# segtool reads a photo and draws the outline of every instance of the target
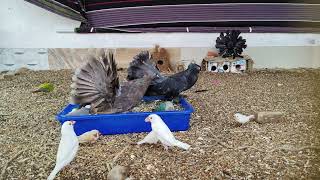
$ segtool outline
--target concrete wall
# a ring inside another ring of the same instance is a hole
[[[308,45],[302,46],[269,46],[250,46],[246,49],[245,49],[244,53],[250,55],[254,61],[254,68],[301,68],[299,67],[308,68],[316,68],[320,67],[320,46],[306,46]],[[207,51],[212,48],[181,48],[181,60],[187,59],[185,60],[191,59],[196,60],[199,64],[205,55]]]
[[[8,64],[7,61],[13,61],[17,64],[24,64],[26,57],[21,55],[13,59],[7,52],[15,52],[20,49],[8,50],[5,49],[20,48],[33,48],[34,54],[41,48],[130,48],[151,48],[156,44],[168,48],[180,48],[179,52],[174,54],[172,57],[175,61],[184,60],[195,60],[199,62],[205,55],[208,49],[214,46],[217,33],[159,33],[137,34],[77,34],[73,33],[73,28],[79,26],[80,23],[57,15],[33,5],[21,0],[2,0],[0,8],[0,44],[1,52],[6,51],[6,54],[0,54],[0,64]],[[320,66],[320,34],[274,34],[266,33],[262,34],[248,33],[242,36],[247,39],[248,47],[245,52],[254,58],[255,63],[254,68],[273,68],[277,67],[282,68],[311,67],[315,68]],[[35,69],[47,69],[49,63],[41,56],[33,56],[31,61],[38,61],[38,66],[32,67]],[[126,66],[128,62],[127,58],[122,58],[129,55],[121,55],[118,60],[118,64]]]

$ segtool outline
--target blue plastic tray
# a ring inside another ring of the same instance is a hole
[[[66,121],[70,120],[77,121],[74,128],[77,135],[79,135],[85,132],[95,129],[99,130],[103,135],[120,134],[132,133],[147,132],[151,132],[151,127],[150,123],[146,123],[145,120],[146,117],[151,114],[158,114],[164,121],[170,129],[172,131],[184,131],[189,129],[189,124],[191,113],[194,111],[192,106],[183,98],[180,98],[180,104],[184,110],[180,111],[172,111],[150,112],[130,112],[126,113],[104,114],[91,115],[71,116],[65,116],[74,108],[79,107],[78,105],[70,104],[65,107],[56,117],[56,118],[61,124]],[[160,100],[164,97],[144,97],[144,101],[149,101]]]

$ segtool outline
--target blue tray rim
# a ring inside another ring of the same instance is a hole
[[[79,107],[79,105],[75,104],[69,104],[62,109],[56,116],[55,118],[59,121],[64,121],[62,122],[73,119],[72,120],[80,121],[95,117],[98,118],[109,118],[123,116],[134,116],[141,115],[146,116],[150,114],[157,114],[161,116],[161,115],[168,114],[190,114],[194,112],[194,108],[192,106],[185,98],[181,97],[179,97],[180,104],[184,109],[185,110],[177,111],[168,111],[148,112],[128,112],[124,113],[104,114],[89,115],[71,116],[66,116],[66,115],[69,111],[67,110],[72,108],[70,107]],[[153,100],[158,100],[164,98],[161,96],[154,96],[150,97],[144,97],[143,99],[148,101]]]

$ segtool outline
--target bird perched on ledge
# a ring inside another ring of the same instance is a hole
[[[160,74],[159,70],[156,69],[155,65],[151,62],[150,58],[145,58],[144,61],[138,61],[135,58],[130,64],[128,70],[128,74],[127,78],[129,81],[141,78],[147,72],[152,72],[158,74],[152,81],[145,95],[152,96],[156,96],[163,95],[169,98],[176,97],[182,92],[192,87],[196,82],[198,78],[198,75],[202,67],[194,63],[189,64],[188,69],[170,76],[164,76]]]
[[[94,57],[92,56],[88,57],[88,62],[84,66],[77,70],[75,74],[72,78],[73,82],[71,86],[72,90],[72,97],[73,103],[80,104],[80,107],[90,105],[90,114],[103,114],[123,112],[128,111],[139,103],[144,95],[151,82],[154,78],[157,75],[151,71],[144,71],[140,78],[131,81],[119,83],[119,78],[117,72],[117,68],[113,54],[110,50],[107,54],[103,49],[98,57]],[[136,57],[137,61],[142,61],[146,54],[140,54]]]

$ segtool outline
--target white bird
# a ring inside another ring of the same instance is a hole
[[[86,132],[82,134],[79,137],[78,135],[79,143],[81,143],[94,142],[98,140],[101,134],[98,130],[92,130],[87,132]]]
[[[176,139],[175,138],[173,134],[168,127],[163,121],[160,116],[159,116],[155,114],[150,114],[145,120],[146,122],[150,122],[151,124],[152,131],[142,140],[137,143],[139,145],[145,143],[156,143],[159,141],[161,142],[165,149],[166,150],[169,148],[167,147],[175,146],[179,147],[183,149],[188,150],[190,147],[191,146],[187,144],[179,141]]]
[[[79,147],[79,143],[77,135],[75,134],[73,125],[75,124],[75,121],[67,121],[63,123],[61,130],[61,137],[56,158],[56,164],[53,170],[50,174],[47,180],[53,180],[58,172],[70,163],[74,158],[75,157]]]
[[[243,124],[244,124],[255,118],[255,116],[254,115],[250,115],[248,116],[238,113],[237,112],[234,116],[235,120],[240,123]]]

